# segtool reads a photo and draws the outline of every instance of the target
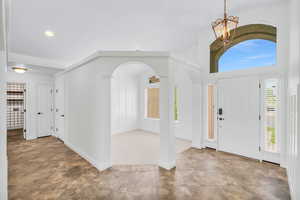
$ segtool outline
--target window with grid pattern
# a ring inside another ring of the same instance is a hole
[[[159,88],[147,88],[146,90],[147,98],[146,96],[147,102],[147,118],[153,118],[158,119],[160,118],[159,109]]]

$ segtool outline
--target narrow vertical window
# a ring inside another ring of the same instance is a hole
[[[212,85],[208,85],[208,138],[209,140],[213,140],[215,139],[214,130],[214,86]]]
[[[155,118],[159,119],[160,115],[159,114],[159,88],[147,88],[147,118]]]
[[[179,116],[177,115],[179,115],[178,111],[179,113],[178,109],[179,111],[178,106],[178,89],[176,86],[174,89],[174,120],[177,121],[179,120]]]
[[[270,152],[274,152],[274,153],[278,152],[278,122],[277,124],[278,118],[279,99],[278,88],[278,80],[276,79],[267,79],[269,80],[265,80],[264,93],[264,135],[265,151]]]

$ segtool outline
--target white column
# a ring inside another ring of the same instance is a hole
[[[203,134],[203,121],[202,123],[203,116],[202,118],[203,111],[202,107],[203,103],[201,96],[202,98],[201,92],[202,94],[202,87],[201,82],[199,82],[193,81],[192,88],[192,134],[192,147],[200,149],[203,147],[203,140],[202,142]]]
[[[99,145],[98,149],[99,153],[99,157],[97,159],[97,168],[101,171],[109,168],[112,166],[111,161],[111,76],[109,75],[101,75],[101,82],[100,91],[102,95],[100,101],[101,103],[100,110],[99,129],[100,127],[98,141],[99,141]]]
[[[164,76],[160,76],[160,157],[159,166],[165,169],[169,170],[175,167],[176,165],[175,161],[176,161],[175,142],[175,138],[173,126],[172,120],[173,122],[174,111],[173,107],[174,97],[173,93],[174,93],[172,85],[172,81],[169,78]]]

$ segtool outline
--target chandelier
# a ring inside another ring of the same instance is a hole
[[[235,16],[228,16],[227,12],[226,1],[227,0],[224,0],[224,18],[220,18],[213,22],[212,25],[213,30],[217,40],[218,39],[219,39],[223,41],[224,45],[226,45],[230,43],[234,37],[235,31],[237,27],[239,22],[239,18]]]

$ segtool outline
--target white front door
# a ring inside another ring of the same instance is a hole
[[[38,86],[38,108],[37,112],[38,122],[37,126],[38,132],[38,137],[48,136],[52,134],[53,129],[52,125],[53,113],[53,95],[52,86],[50,85],[45,84],[41,84],[39,85]]]
[[[260,123],[259,116],[260,110],[259,103],[260,99],[259,88],[259,80],[255,78],[234,78],[232,79],[226,79],[218,81],[218,148],[219,150],[257,159],[260,159]]]

